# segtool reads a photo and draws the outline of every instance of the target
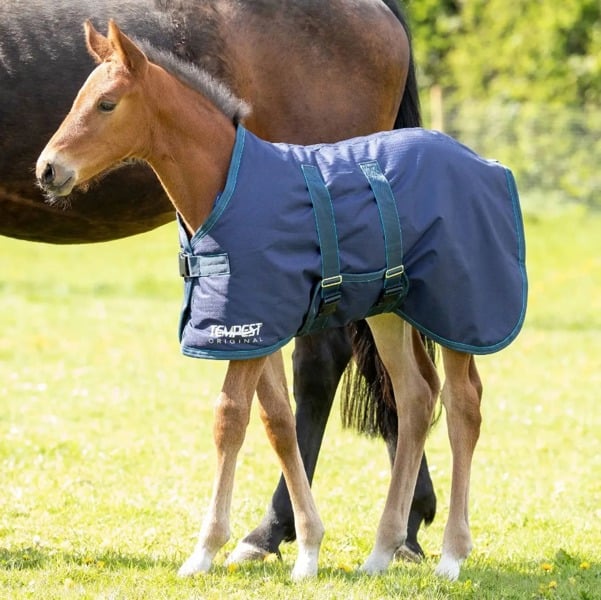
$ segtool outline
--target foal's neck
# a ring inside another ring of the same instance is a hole
[[[152,143],[146,159],[155,172],[175,208],[180,214],[190,233],[194,233],[205,221],[212,209],[216,196],[224,189],[235,140],[235,127],[232,121],[203,96],[165,73],[161,68],[154,71],[159,83],[151,85],[156,108],[153,117]]]

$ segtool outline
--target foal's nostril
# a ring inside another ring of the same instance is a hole
[[[45,168],[40,178],[42,183],[47,185],[53,182],[55,178],[55,171],[53,166],[51,163],[47,163]]]

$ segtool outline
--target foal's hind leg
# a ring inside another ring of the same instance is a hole
[[[217,470],[214,482],[212,498],[201,529],[196,547],[193,553],[180,568],[179,575],[186,576],[208,571],[217,552],[226,543],[230,536],[229,519],[237,455],[242,445],[249,420],[252,399],[265,362],[265,358],[249,360],[230,362],[222,390],[216,402],[213,432],[217,453]]]
[[[468,516],[468,505],[470,476],[473,453],[479,436],[481,420],[480,405],[482,393],[482,387],[473,356],[443,348],[443,359],[446,378],[442,393],[442,400],[446,410],[448,432],[453,456],[452,483],[448,521],[445,529],[441,559],[436,570],[437,574],[455,580],[459,576],[460,566],[471,550],[472,544]]]
[[[297,559],[292,574],[294,580],[317,574],[318,558],[320,546],[324,533],[324,529],[315,505],[297,441],[295,421],[289,400],[281,352],[269,357],[264,370],[258,382],[257,393],[261,409],[261,416],[270,441],[278,456],[289,493],[293,509],[298,549]]]
[[[427,354],[417,332],[397,316],[385,314],[368,319],[379,353],[392,381],[398,416],[398,436],[395,460],[393,465],[391,481],[384,509],[377,532],[375,546],[362,568],[365,572],[374,573],[386,570],[396,551],[406,540],[407,526],[412,499],[425,442],[439,390],[439,382],[435,368]]]

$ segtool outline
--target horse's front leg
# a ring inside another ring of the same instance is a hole
[[[265,363],[265,358],[240,361],[230,361],[222,390],[216,402],[213,433],[217,456],[217,468],[210,505],[203,522],[195,550],[179,570],[180,577],[208,571],[216,554],[228,540],[230,535],[229,520],[237,456],[242,445],[249,420],[252,400],[257,384]]]
[[[448,432],[453,458],[451,491],[448,520],[445,528],[441,558],[436,570],[437,574],[453,580],[458,578],[461,565],[471,550],[472,546],[468,515],[469,490],[472,458],[479,435],[481,422],[480,406],[482,394],[482,385],[473,356],[443,348],[443,360],[445,372],[445,382],[442,392],[442,400],[446,411]]]
[[[291,576],[296,580],[317,574],[319,550],[324,533],[324,529],[314,502],[309,483],[298,446],[294,416],[290,405],[281,351],[269,357],[258,383],[257,392],[261,410],[261,416],[269,439],[278,456],[289,493],[292,505],[299,553]]]

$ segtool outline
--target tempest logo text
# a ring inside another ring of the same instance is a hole
[[[259,336],[263,323],[255,323],[251,324],[234,325],[228,328],[226,325],[212,325],[210,329],[209,336],[216,339],[229,338],[253,338]]]

